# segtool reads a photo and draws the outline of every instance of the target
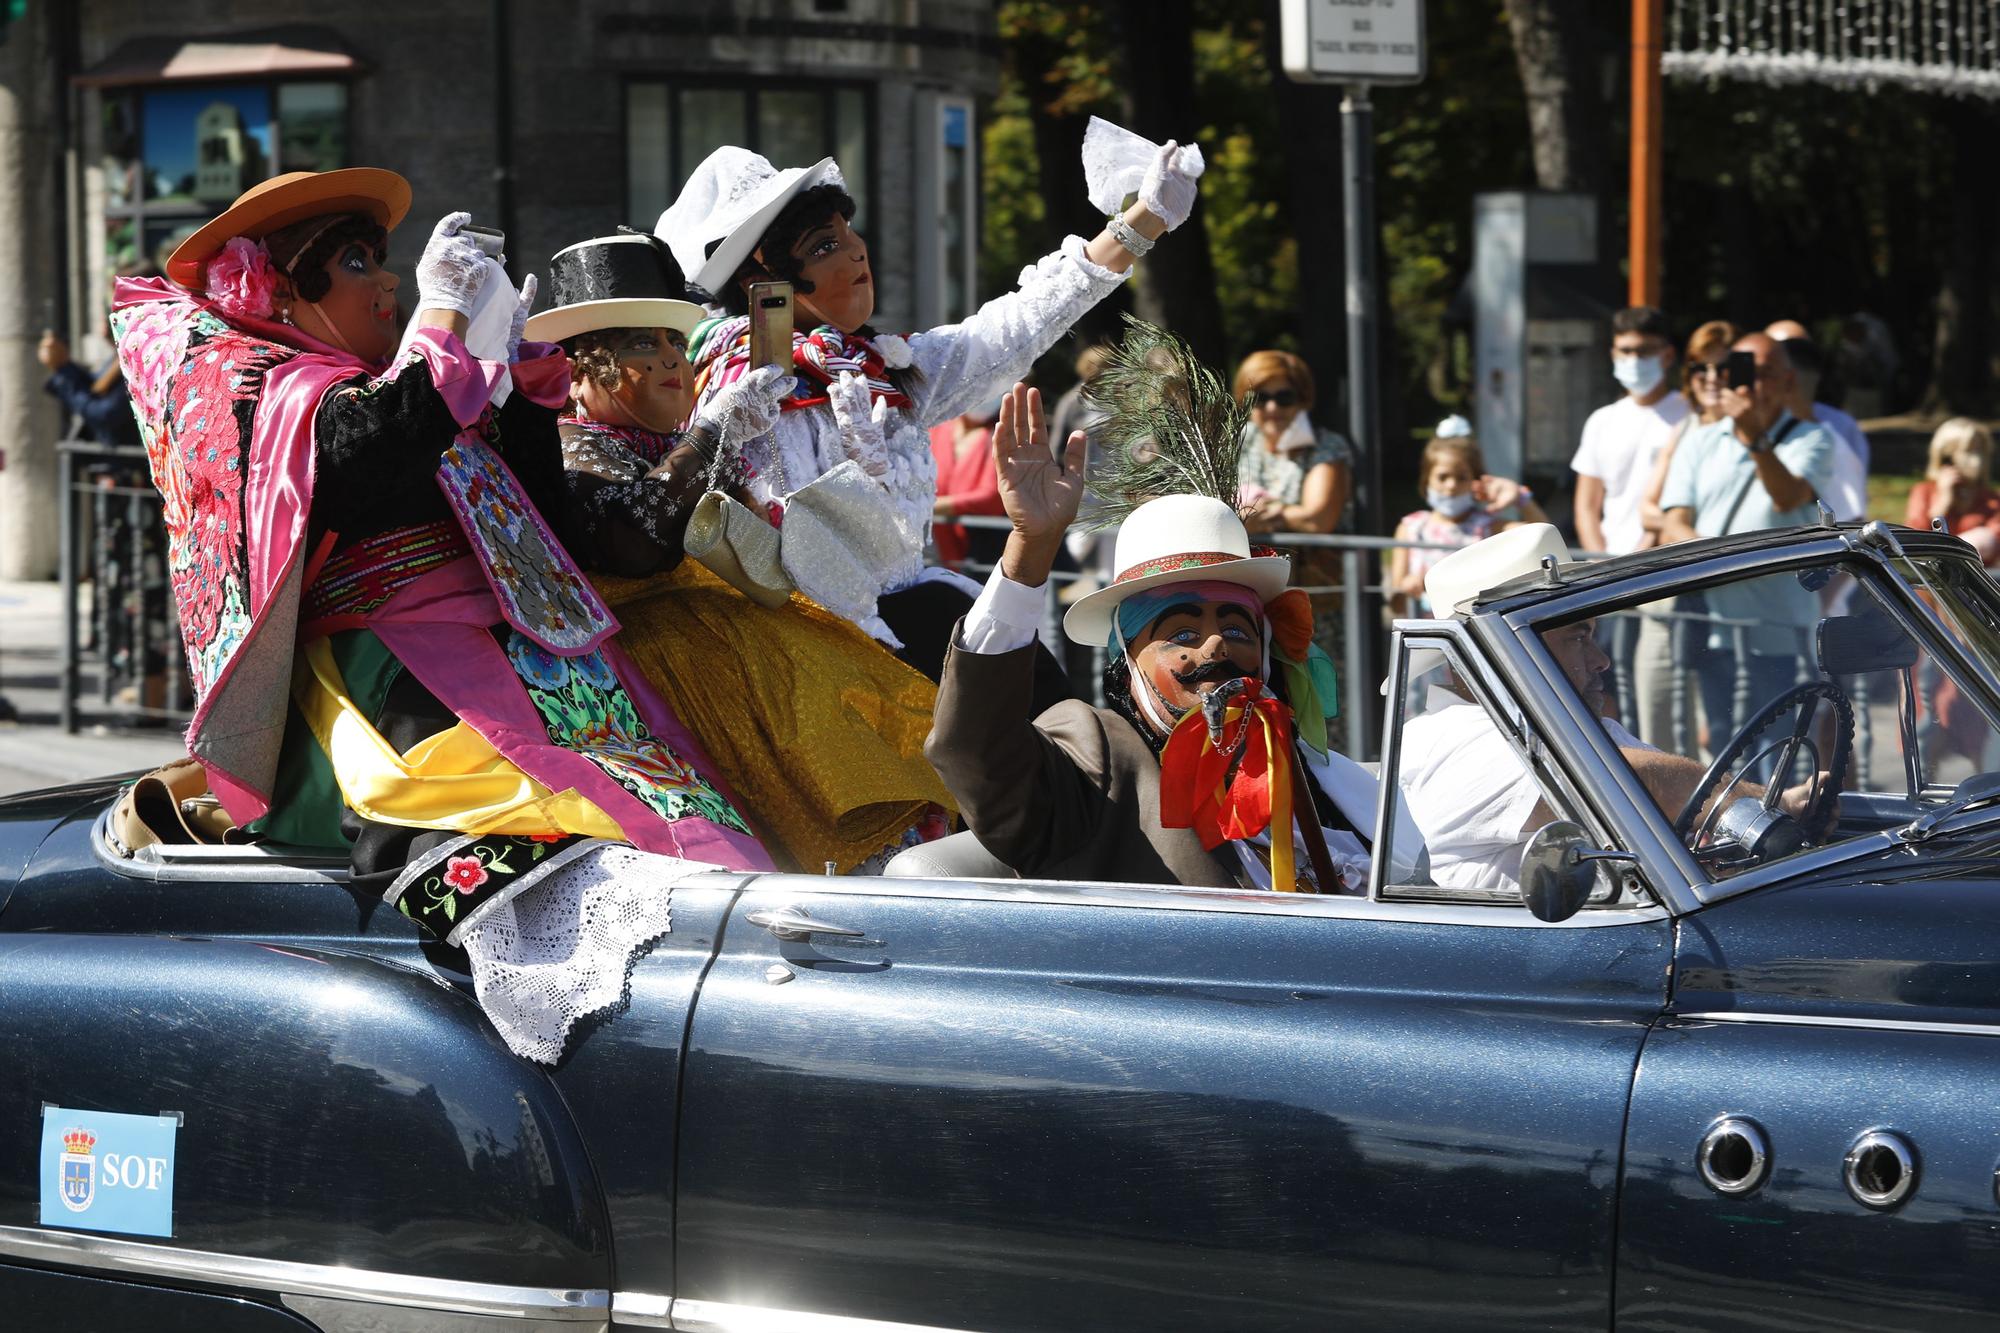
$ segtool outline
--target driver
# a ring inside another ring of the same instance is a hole
[[[1410,716],[1403,726],[1397,778],[1409,811],[1428,847],[1433,881],[1448,889],[1517,889],[1521,852],[1531,834],[1558,816],[1511,743],[1460,681],[1445,675],[1427,686],[1422,713]],[[1579,698],[1604,729],[1653,799],[1670,816],[1684,808],[1704,773],[1701,763],[1647,745],[1608,716],[1601,674],[1610,664],[1597,639],[1594,618],[1545,631],[1541,638]],[[1504,532],[1445,557],[1427,573],[1425,594],[1434,608],[1451,612],[1486,589],[1539,570],[1545,556],[1566,562],[1570,552],[1552,524],[1532,524]],[[1823,774],[1782,792],[1777,808],[1794,819],[1801,819]],[[1710,797],[1694,827],[1702,827],[1715,803],[1762,796],[1756,785],[1738,782]]]

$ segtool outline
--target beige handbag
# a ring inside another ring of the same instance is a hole
[[[763,606],[774,608],[786,604],[794,586],[781,565],[779,530],[722,491],[709,491],[702,497],[688,523],[684,539],[684,550],[734,587]]]

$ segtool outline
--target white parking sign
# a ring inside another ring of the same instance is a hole
[[[1285,72],[1295,80],[1346,83],[1412,83],[1421,81],[1425,71],[1425,50],[1422,0],[1282,0],[1282,61]]]

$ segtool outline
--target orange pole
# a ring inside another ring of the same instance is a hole
[[[1664,37],[1664,0],[1632,0],[1632,62],[1628,305],[1660,305],[1660,252],[1663,137],[1663,111],[1661,62]]]

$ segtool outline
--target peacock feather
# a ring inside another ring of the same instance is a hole
[[[1085,400],[1106,415],[1092,430],[1102,451],[1089,481],[1097,502],[1087,520],[1092,527],[1114,528],[1144,502],[1169,495],[1198,493],[1237,507],[1239,441],[1248,417],[1248,406],[1237,401],[1220,375],[1197,358],[1186,343],[1166,331],[1127,314],[1125,336],[1085,392]]]

